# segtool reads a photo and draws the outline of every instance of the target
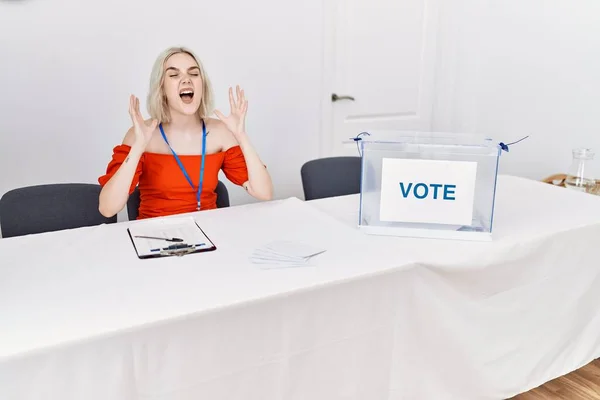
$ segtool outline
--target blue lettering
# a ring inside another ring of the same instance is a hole
[[[402,194],[404,198],[407,198],[410,193],[411,188],[413,184],[414,183],[409,183],[407,189],[405,190],[403,182],[400,182],[400,186]]]
[[[430,185],[434,190],[433,198],[436,199],[438,198],[438,189],[442,187],[444,185],[440,184],[430,184]]]
[[[434,200],[436,200],[442,196],[441,192],[443,187],[443,200],[448,200],[452,201],[456,200],[455,193],[456,185],[450,184],[437,184],[415,183],[411,182],[406,184],[405,182],[399,182],[402,195],[405,199],[411,195],[418,199],[424,199],[428,197],[431,191]]]
[[[454,195],[455,193],[454,189],[456,188],[456,185],[444,185],[444,200],[455,200],[455,198],[454,196],[450,197],[450,195]]]
[[[418,183],[414,188],[414,196],[419,199],[423,199],[427,197],[429,191],[428,186],[424,183]],[[417,191],[420,187],[424,188],[424,192],[423,195],[419,195]]]

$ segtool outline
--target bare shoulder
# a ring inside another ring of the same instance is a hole
[[[134,128],[132,125],[126,133],[123,140],[122,144],[126,145],[131,146],[135,143],[135,133]]]
[[[123,139],[123,140],[122,144],[126,145],[131,146],[134,144],[136,139],[135,134],[135,130],[134,126],[131,126],[126,133]],[[148,119],[144,121],[146,125],[150,125],[152,121],[152,119]],[[155,131],[153,136],[155,136],[158,132],[158,127]]]
[[[205,119],[207,127],[207,133],[212,136],[212,139],[219,144],[223,151],[225,151],[239,144],[233,134],[225,125],[221,120],[214,118]]]

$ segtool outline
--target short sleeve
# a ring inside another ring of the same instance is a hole
[[[245,159],[240,147],[238,146],[240,145],[229,148],[225,153],[222,169],[226,177],[233,183],[241,186],[248,181],[248,172]]]
[[[106,173],[98,178],[98,181],[101,186],[104,186],[112,177],[118,170],[122,164],[129,154],[131,147],[127,145],[119,145],[115,147],[114,146],[112,158],[107,167]],[[131,194],[135,189],[139,182],[140,177],[142,173],[142,169],[144,157],[142,154],[139,161],[130,186],[129,194]]]

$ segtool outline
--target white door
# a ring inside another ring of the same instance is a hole
[[[434,93],[434,81],[436,57],[436,41],[438,13],[438,0],[332,0],[325,2],[325,77],[321,156],[357,154],[356,145],[342,144],[363,131],[376,130],[415,130],[426,131],[430,130]]]

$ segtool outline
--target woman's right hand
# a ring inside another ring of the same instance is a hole
[[[139,99],[131,94],[130,98],[129,113],[131,117],[133,124],[135,136],[135,142],[134,146],[143,151],[145,150],[152,137],[153,132],[157,129],[158,121],[155,119],[146,123],[141,115],[139,107]]]

